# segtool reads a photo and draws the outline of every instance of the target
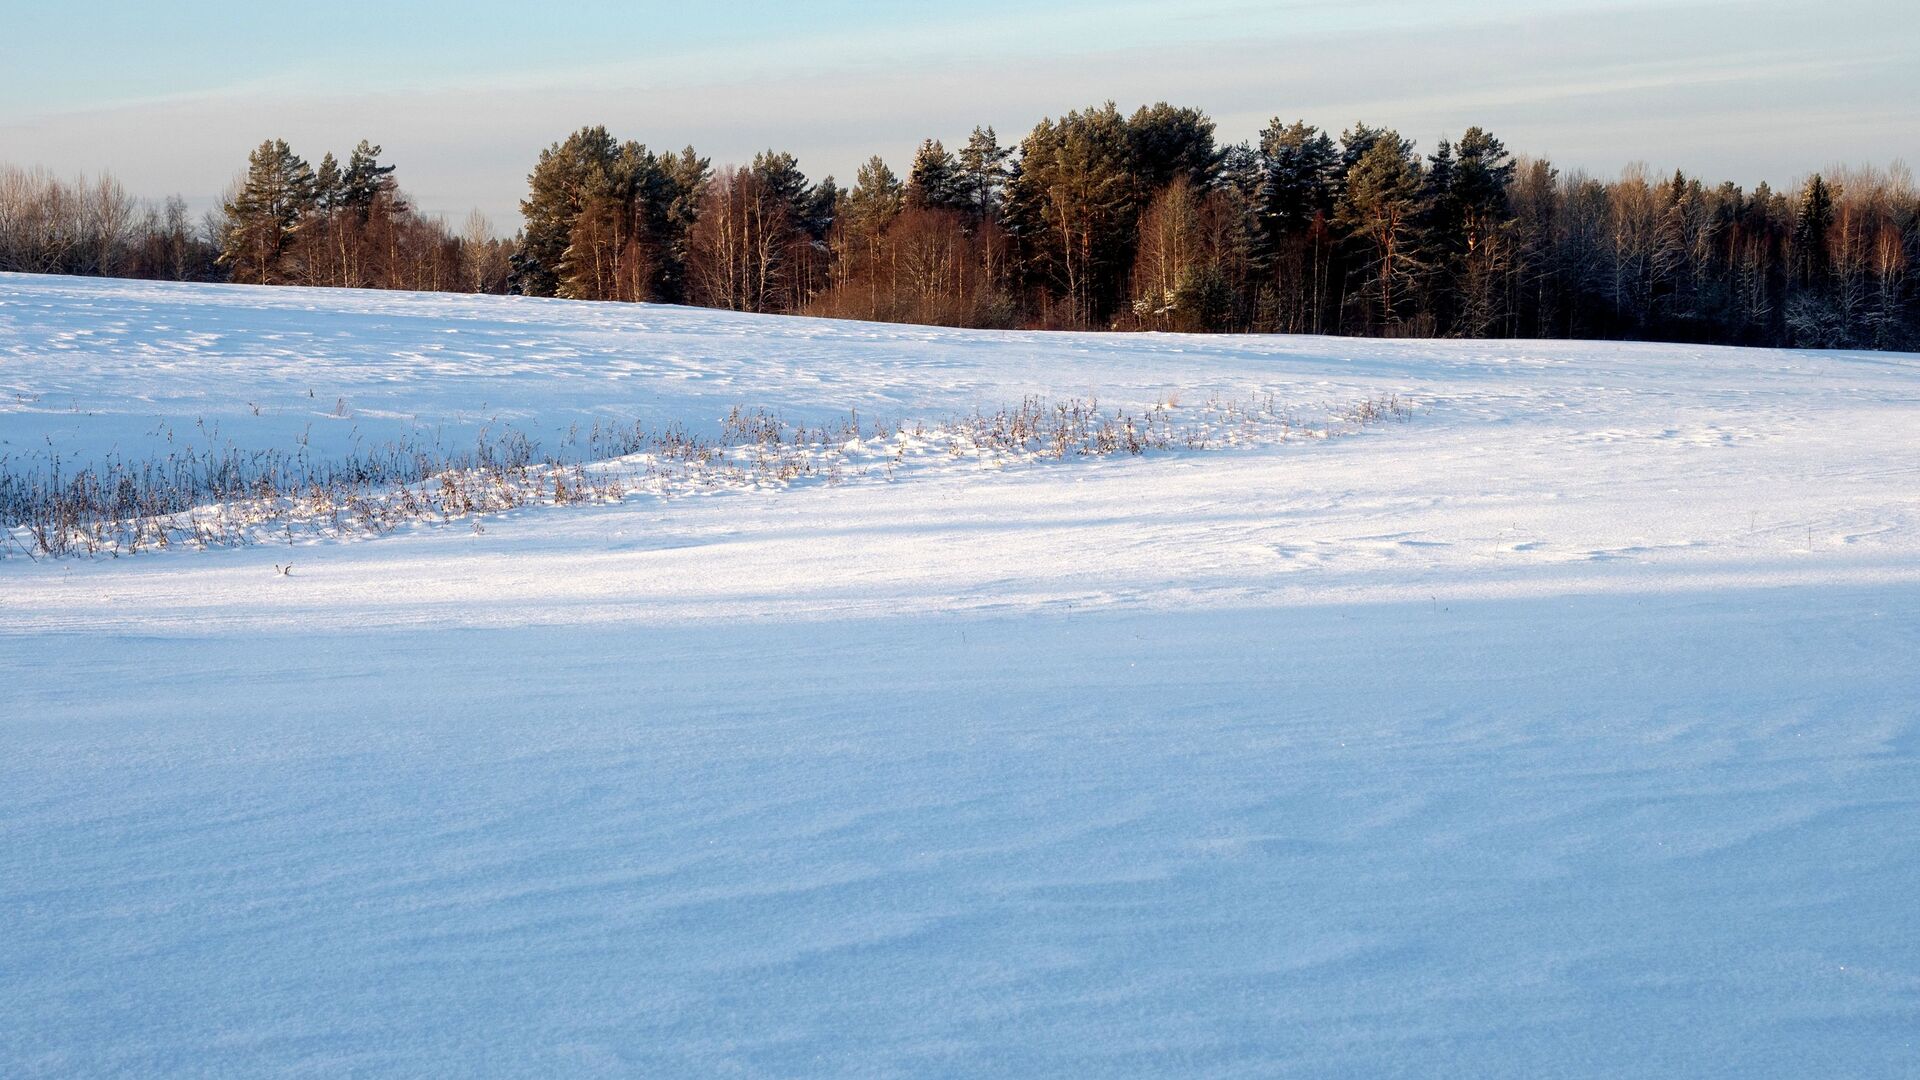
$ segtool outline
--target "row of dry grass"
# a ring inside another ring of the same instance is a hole
[[[603,424],[572,433],[550,452],[519,432],[486,433],[460,452],[397,441],[326,461],[298,451],[186,450],[139,462],[113,458],[65,470],[58,459],[35,468],[16,468],[0,457],[0,555],[48,558],[127,555],[182,546],[200,549],[262,543],[379,535],[413,523],[445,523],[532,506],[616,502],[638,493],[667,497],[713,490],[773,488],[814,481],[837,484],[856,478],[892,479],[908,464],[970,459],[997,466],[1023,462],[1213,449],[1262,442],[1335,438],[1381,422],[1409,420],[1413,408],[1396,395],[1363,399],[1316,420],[1306,420],[1267,397],[1244,401],[1215,399],[1183,408],[1175,398],[1143,410],[1105,409],[1093,400],[1027,398],[1017,405],[933,421],[864,423],[856,411],[828,425],[790,424],[770,409],[735,407],[719,421],[717,436],[703,437],[680,425]]]

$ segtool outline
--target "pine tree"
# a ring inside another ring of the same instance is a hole
[[[1378,132],[1370,147],[1348,172],[1344,194],[1335,219],[1367,252],[1361,297],[1368,305],[1367,324],[1375,330],[1392,330],[1401,322],[1410,290],[1420,266],[1414,246],[1415,226],[1422,204],[1423,178],[1410,144],[1391,131]]]
[[[662,155],[658,163],[665,182],[665,200],[659,248],[663,256],[658,270],[660,299],[678,304],[685,300],[689,234],[697,217],[701,198],[712,175],[710,160],[702,157],[689,144],[677,154]]]
[[[529,178],[529,196],[520,203],[525,223],[519,248],[513,257],[513,288],[528,295],[596,295],[599,287],[589,283],[616,279],[598,272],[613,260],[605,245],[637,257],[643,247],[649,266],[647,295],[662,292],[662,278],[672,275],[672,207],[680,189],[655,156],[635,141],[620,143],[602,126],[583,128],[543,152]],[[579,217],[592,205],[597,222],[584,232],[575,232]],[[638,281],[627,272],[632,262],[621,262],[618,280]]]
[[[1433,154],[1429,155],[1422,179],[1423,203],[1423,224],[1428,232],[1429,242],[1450,245],[1453,234],[1459,230],[1459,215],[1453,200],[1455,175],[1455,161],[1453,144],[1443,137]]]
[[[801,226],[815,241],[824,238],[830,231],[845,201],[846,193],[838,185],[833,176],[828,175],[812,188],[803,202]]]
[[[1137,110],[1125,123],[1130,155],[1129,169],[1137,189],[1136,197],[1142,206],[1175,178],[1183,178],[1199,192],[1212,187],[1222,156],[1215,143],[1215,123],[1198,109],[1177,107],[1161,102]]]
[[[1244,301],[1241,321],[1250,314],[1251,296],[1247,295],[1253,283],[1256,259],[1262,245],[1258,212],[1264,177],[1261,157],[1252,145],[1244,141],[1228,146],[1223,152],[1215,186],[1215,192],[1222,197],[1221,212],[1227,216],[1220,225],[1225,231],[1226,245],[1222,260],[1231,268],[1236,294]]]
[[[343,206],[346,198],[346,181],[332,152],[326,152],[315,174],[315,205],[320,214],[329,214]]]
[[[971,216],[977,221],[991,220],[997,215],[999,195],[1008,178],[1008,163],[1013,153],[1012,149],[999,146],[993,127],[976,127],[958,156],[959,184]]]
[[[396,182],[393,177],[395,166],[379,164],[381,147],[362,139],[352,153],[341,180],[343,190],[342,205],[357,212],[364,220],[377,201],[384,197],[394,210],[405,209],[399,202]]]
[[[110,181],[69,187],[40,175],[0,170],[0,269],[209,278],[256,282],[411,288],[499,288],[511,245],[510,289],[571,297],[688,300],[767,310],[974,325],[1114,326],[1126,321],[1130,298],[1141,324],[1177,329],[1667,338],[1737,344],[1912,348],[1920,333],[1920,198],[1906,172],[1847,171],[1786,193],[1628,167],[1616,180],[1560,174],[1546,161],[1513,159],[1499,139],[1476,127],[1422,159],[1399,134],[1358,122],[1338,139],[1304,123],[1269,123],[1255,146],[1218,147],[1206,114],[1159,103],[1123,117],[1111,102],[1038,124],[1015,153],[980,126],[956,154],[928,139],[903,179],[874,157],[849,189],[808,181],[791,154],[768,151],[721,181],[691,148],[661,157],[588,127],[549,147],[528,177],[524,230],[510,243],[479,223],[463,238],[409,210],[379,147],[363,140],[344,161],[329,153],[311,169],[281,141],[263,142],[220,210],[193,223],[178,200],[142,208]]]
[[[1334,275],[1334,245],[1328,229],[1340,172],[1340,155],[1329,135],[1301,121],[1285,125],[1276,117],[1261,133],[1259,155],[1262,178],[1254,206],[1257,224],[1253,262],[1270,289],[1270,326],[1288,332],[1322,332]]]
[[[282,265],[298,230],[315,209],[315,176],[309,164],[292,152],[285,140],[267,140],[250,154],[247,173],[239,191],[224,205],[225,227],[220,263],[232,267],[236,280],[266,284],[284,280],[288,268]]]
[[[959,209],[967,205],[968,199],[958,163],[938,140],[928,139],[918,149],[909,170],[905,191],[906,206],[914,209],[947,210]]]
[[[668,207],[671,197],[670,185],[656,157],[638,142],[622,142],[610,162],[589,173],[581,204],[569,231],[567,247],[556,266],[557,295],[568,298],[637,301],[657,298]]]
[[[1265,175],[1260,197],[1262,218],[1271,232],[1281,235],[1303,232],[1318,215],[1331,213],[1340,158],[1331,138],[1310,125],[1298,121],[1283,127],[1277,117],[1261,134],[1260,151]]]
[[[1477,126],[1468,129],[1456,147],[1457,164],[1451,186],[1451,195],[1466,234],[1467,246],[1471,249],[1503,221],[1511,217],[1508,192],[1515,176],[1516,164],[1501,141]]]
[[[769,150],[756,154],[749,169],[766,188],[769,194],[788,208],[797,222],[803,219],[809,206],[809,196],[812,185],[798,166],[796,157],[789,152]]]
[[[559,286],[558,266],[570,242],[574,220],[582,210],[596,173],[604,176],[617,152],[616,142],[604,126],[584,127],[543,151],[528,178],[529,195],[520,202],[524,225],[518,249],[512,257],[512,289],[525,295],[554,296]]]
[[[905,205],[904,187],[882,158],[876,155],[861,166],[856,175],[856,185],[845,201],[845,220],[851,226],[859,229],[876,231],[891,223]]]
[[[1071,112],[1059,120],[1042,120],[1022,143],[1020,167],[1007,186],[1007,222],[1019,240],[1027,275],[1068,302],[1062,322],[1082,326],[1104,321],[1118,304],[1130,264],[1139,209],[1127,123],[1111,101],[1101,107]]]
[[[809,181],[790,152],[768,150],[756,155],[746,172],[754,182],[740,187],[738,197],[749,205],[764,199],[774,204],[775,212],[754,211],[761,221],[751,233],[769,254],[757,262],[751,310],[798,310],[812,294],[826,286],[826,237],[831,228],[838,194],[830,182],[817,187]]]
[[[1490,335],[1508,311],[1507,297],[1503,285],[1515,258],[1512,223],[1515,217],[1509,194],[1517,168],[1502,142],[1477,126],[1469,128],[1454,148],[1455,156],[1445,188],[1446,251],[1449,262],[1444,306],[1456,332],[1473,338]]]
[[[855,187],[844,197],[833,236],[836,247],[835,286],[840,292],[842,301],[858,304],[853,310],[871,320],[882,317],[881,247],[883,235],[904,210],[904,185],[877,154],[858,167]],[[865,286],[856,293],[848,293],[855,281]],[[893,292],[890,281],[885,290],[889,299]]]
[[[1342,133],[1340,140],[1341,159],[1339,172],[1340,184],[1344,187],[1345,177],[1388,131],[1373,127],[1363,122],[1356,122],[1353,127]]]
[[[1428,156],[1422,173],[1419,205],[1414,225],[1417,244],[1424,256],[1415,285],[1420,308],[1430,316],[1434,334],[1448,334],[1454,326],[1459,304],[1458,281],[1464,274],[1462,259],[1466,245],[1461,217],[1453,196],[1457,165],[1452,141],[1443,138],[1434,152]]]

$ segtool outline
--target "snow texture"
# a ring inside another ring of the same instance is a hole
[[[942,417],[1044,394],[1119,406],[1273,394],[1307,412],[1382,393],[1416,402],[1416,418],[1337,440],[924,472],[898,478],[524,511],[364,540],[0,565],[0,1075],[1913,1077],[1920,1054],[1920,357],[1603,343],[1439,342],[969,332],[535,300],[0,277],[0,449],[15,466],[154,452],[168,437],[338,453],[388,437],[466,440],[491,423],[550,439],[593,419],[677,420],[708,431],[731,404],[775,408],[791,420]]]

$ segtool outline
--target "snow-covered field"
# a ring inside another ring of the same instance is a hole
[[[1920,1074],[1920,357],[1628,345],[977,333],[532,300],[141,284],[0,275],[0,449],[14,469],[165,452],[169,438],[339,454],[390,437],[456,443],[507,426],[553,443],[578,424],[635,419],[711,430],[732,404],[775,409],[794,422],[935,419],[1041,396],[1129,408],[1273,395],[1309,417],[1379,394],[1415,402],[1414,418],[1340,438],[1038,463],[952,459],[887,478],[853,466],[844,482],[522,510],[364,540],[0,563],[0,1076],[102,1075],[1909,1076]]]

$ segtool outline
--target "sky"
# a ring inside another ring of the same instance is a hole
[[[953,5],[820,0],[806,2],[505,4],[473,0],[330,0],[326,4],[0,0],[0,163],[46,167],[62,175],[111,171],[135,194],[212,206],[263,138],[283,138],[310,160],[377,142],[420,208],[458,221],[477,207],[509,234],[537,152],[582,125],[596,124],[660,150],[691,144],[720,165],[770,147],[793,151],[809,175],[850,179],[857,164],[877,152],[901,171],[923,137],[957,145],[979,124],[1014,142],[1039,119],[1113,99],[1125,110],[1162,100],[1206,110],[1224,143],[1253,138],[1275,116],[1341,130],[1360,120],[1397,129],[1426,149],[1474,124],[1490,129],[1516,151],[1607,176],[1631,162],[1750,185],[1764,179],[1779,186],[1834,164],[1920,163],[1920,4],[1912,0],[1326,0],[1058,3],[975,0]]]

